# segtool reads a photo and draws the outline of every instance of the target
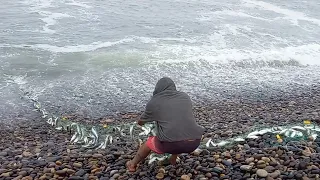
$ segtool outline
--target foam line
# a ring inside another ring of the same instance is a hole
[[[309,17],[305,14],[301,12],[291,10],[279,7],[270,3],[265,2],[261,1],[249,0],[241,0],[244,2],[259,8],[262,9],[275,12],[286,16],[285,19],[289,19],[294,25],[299,25],[298,20],[302,20],[310,22],[319,26],[320,26],[320,20],[315,18]]]
[[[93,7],[81,2],[77,2],[73,0],[72,0],[69,2],[64,3],[68,5],[76,6],[88,9]]]
[[[70,17],[73,17],[67,14],[61,13],[54,13],[46,11],[41,11],[38,13],[42,16],[44,16],[43,18],[39,18],[46,24],[43,27],[43,31],[41,31],[45,33],[54,34],[55,32],[55,30],[50,29],[50,26],[54,26],[57,22],[57,20]]]
[[[201,21],[206,21],[214,19],[216,19],[216,15],[223,16],[227,16],[225,15],[237,17],[242,17],[256,19],[264,21],[271,21],[271,20],[263,18],[250,15],[243,12],[237,11],[227,10],[223,10],[221,11],[217,11],[210,13],[205,14],[200,18],[198,19]]]
[[[30,45],[22,44],[18,45],[0,44],[0,47],[9,47],[22,48],[39,49],[56,53],[64,53],[81,52],[85,52],[92,51],[103,48],[113,46],[119,44],[125,43],[133,41],[134,40],[129,38],[127,39],[123,39],[118,41],[110,42],[95,42],[91,44],[85,45],[65,46],[57,46],[46,44],[40,44]]]

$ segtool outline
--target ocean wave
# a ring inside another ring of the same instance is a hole
[[[40,32],[51,34],[53,34],[57,31],[50,29],[50,27],[55,25],[59,19],[67,18],[72,17],[71,15],[63,13],[55,13],[47,11],[41,11],[37,12],[42,16],[43,16],[43,18],[39,18],[46,24],[43,27],[43,31]]]
[[[26,44],[15,45],[7,44],[0,44],[0,47],[11,47],[18,48],[35,49],[39,49],[48,51],[56,53],[63,53],[82,52],[86,52],[93,51],[104,48],[120,44],[128,43],[133,42],[139,42],[147,44],[157,44],[161,42],[182,42],[193,43],[197,42],[197,40],[192,38],[172,38],[168,37],[164,38],[154,38],[150,37],[134,36],[130,36],[123,39],[117,41],[109,42],[94,42],[90,44],[75,45],[63,46],[58,46],[47,44],[36,44],[32,45]]]
[[[76,6],[88,9],[93,7],[91,6],[90,6],[82,2],[77,2],[73,0],[70,0],[70,2],[65,2],[65,4],[69,5]]]
[[[245,61],[250,62],[260,61],[269,62],[276,60],[286,62],[292,61],[296,61],[303,65],[320,65],[320,44],[306,44],[308,45],[294,46],[296,47],[291,46],[283,48],[278,48],[255,50],[234,49],[230,48],[218,48],[215,46],[206,45],[202,46],[167,46],[165,47],[161,46],[160,52],[155,52],[155,54],[164,54],[167,56],[162,56],[161,60],[160,60],[155,63],[159,63],[166,62],[164,63],[196,62],[202,60],[212,63],[223,64],[232,64],[237,62],[241,62]]]
[[[230,16],[239,17],[250,18],[265,21],[272,21],[272,20],[260,17],[250,15],[246,13],[240,11],[230,10],[224,10],[220,11],[216,11],[208,13],[205,13],[201,14],[199,18],[196,18],[200,21],[208,21],[217,19],[217,16]]]
[[[55,1],[53,0],[27,0],[23,1],[23,3],[29,6],[31,10],[35,11],[47,8],[53,7],[53,4],[51,4]]]
[[[11,47],[15,48],[32,49],[38,49],[52,52],[57,53],[64,53],[83,52],[87,52],[116,45],[130,42],[134,41],[133,39],[129,38],[125,39],[123,39],[118,41],[110,42],[96,42],[86,45],[63,46],[57,46],[46,44],[36,44],[32,45],[24,44],[16,45],[4,44],[0,44],[0,47]]]
[[[320,20],[315,18],[309,17],[305,14],[301,12],[291,10],[282,8],[267,2],[251,0],[241,0],[245,3],[250,7],[256,7],[261,9],[275,12],[286,16],[282,19],[287,19],[291,21],[293,25],[299,25],[299,24],[298,20],[302,20],[310,22],[319,26],[320,26]]]

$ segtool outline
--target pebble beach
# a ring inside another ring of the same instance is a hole
[[[175,165],[165,165],[160,162],[154,162],[150,164],[146,161],[140,164],[138,170],[134,173],[127,173],[125,163],[135,155],[137,148],[134,142],[126,141],[120,141],[110,145],[105,150],[85,149],[78,145],[70,144],[71,133],[56,130],[39,117],[39,119],[16,123],[10,126],[2,125],[0,143],[0,179],[7,180],[12,179],[16,180],[20,179],[27,180],[38,179],[42,180],[49,179],[65,179],[76,180],[87,179],[91,180],[98,179],[187,179],[265,179],[269,180],[276,179],[320,179],[320,139],[298,142],[279,142],[274,134],[267,133],[256,139],[248,139],[244,142],[227,147],[217,147],[209,149],[199,149],[190,154],[183,154],[179,156],[180,161]],[[217,140],[231,138],[249,132],[258,125],[264,127],[279,125],[285,125],[289,123],[299,123],[307,119],[316,124],[319,122],[320,108],[320,91],[319,86],[315,85],[307,91],[286,96],[270,97],[269,99],[253,101],[254,100],[233,99],[222,101],[218,103],[209,103],[194,106],[194,111],[197,121],[206,128],[203,140],[207,142],[209,138]],[[114,119],[116,123],[135,121],[139,115],[122,113],[117,117],[108,117]],[[77,121],[82,121],[80,117]]]

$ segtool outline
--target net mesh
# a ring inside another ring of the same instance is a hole
[[[33,102],[34,108],[42,114],[42,118],[49,124],[58,130],[68,132],[73,134],[70,140],[70,143],[79,145],[85,148],[100,149],[105,149],[108,145],[121,140],[131,140],[136,143],[141,143],[149,137],[155,135],[155,125],[152,123],[148,123],[142,126],[140,126],[134,122],[132,123],[127,123],[116,125],[91,125],[74,122],[65,117],[60,117],[46,111],[45,109],[37,99],[30,96],[26,97]],[[256,125],[253,131],[239,136],[223,140],[209,139],[206,141],[202,141],[198,149],[211,149],[217,147],[229,147],[238,143],[244,142],[247,140],[259,138],[265,134],[271,135],[277,139],[276,143],[270,144],[273,146],[283,146],[287,148],[302,150],[304,146],[294,142],[303,142],[311,140],[313,141],[320,135],[320,127],[312,123],[308,120],[306,120],[302,123],[296,124],[290,124],[283,126],[275,126],[269,127]],[[170,155],[168,154],[161,155],[155,154],[151,154],[149,157],[149,163],[156,161],[164,161],[168,159]],[[265,143],[271,143],[270,141]]]

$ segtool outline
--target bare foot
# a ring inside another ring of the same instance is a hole
[[[178,155],[174,154],[176,155],[171,155],[169,159],[170,164],[172,165],[176,165],[177,161]]]

